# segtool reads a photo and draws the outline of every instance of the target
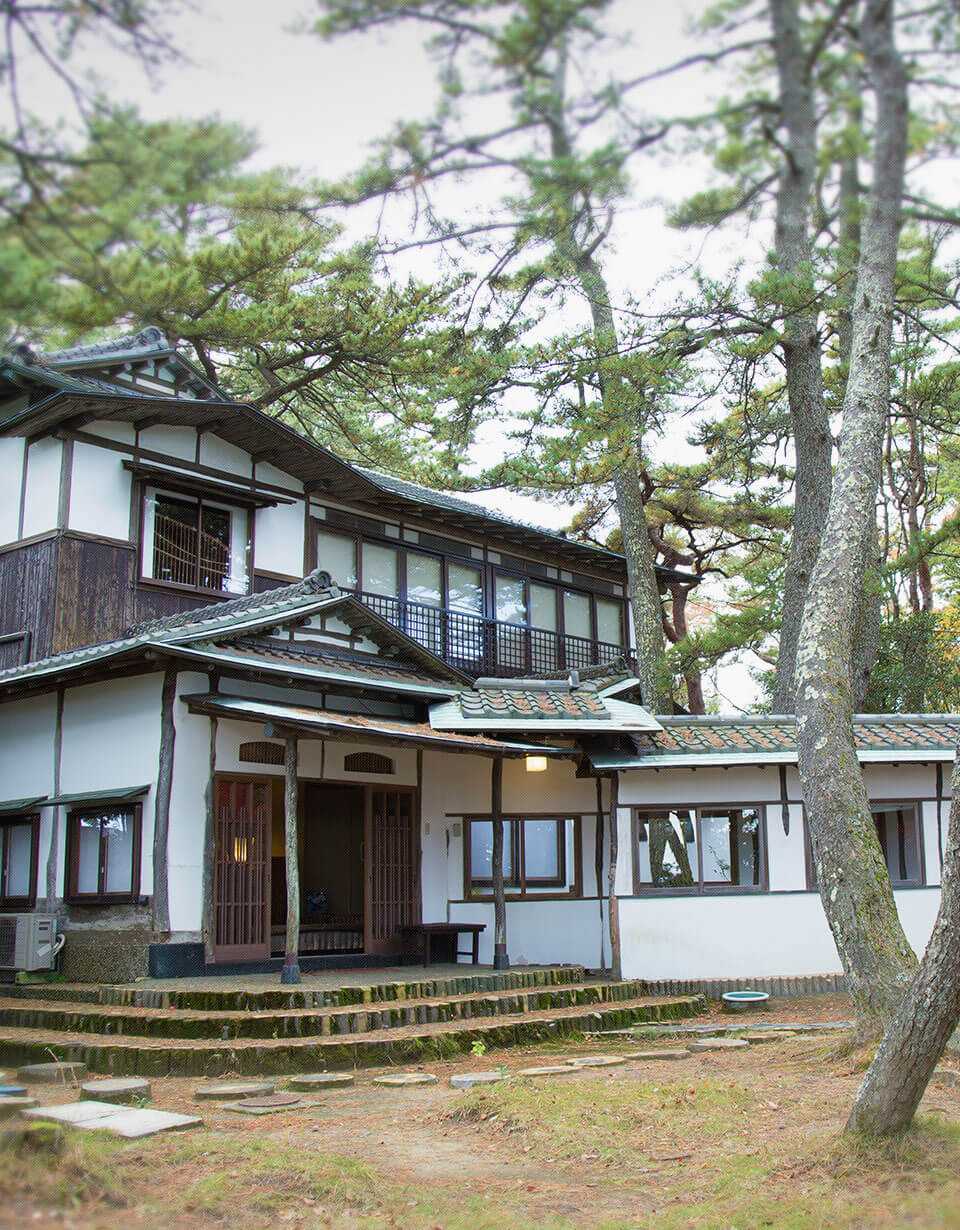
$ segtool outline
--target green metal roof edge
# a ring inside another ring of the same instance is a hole
[[[38,805],[46,805],[47,795],[43,795],[26,798],[0,802],[0,815],[28,811],[34,808]]]
[[[42,805],[46,807],[89,802],[93,803],[104,802],[125,802],[141,797],[149,792],[151,784],[138,787],[114,788],[82,792],[69,792],[46,799]]]

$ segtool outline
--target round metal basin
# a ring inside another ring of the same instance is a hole
[[[745,1012],[765,1008],[770,997],[767,992],[752,990],[738,990],[723,993],[722,998],[723,1012]]]

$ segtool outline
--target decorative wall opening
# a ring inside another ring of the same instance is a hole
[[[244,762],[277,765],[282,765],[284,761],[284,746],[279,744],[263,741],[243,742],[239,749],[239,761]]]
[[[344,759],[344,771],[350,772],[376,774],[393,774],[395,769],[393,760],[389,757],[374,753],[360,752],[346,755]]]

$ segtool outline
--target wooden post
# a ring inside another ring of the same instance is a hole
[[[296,984],[300,982],[300,971],[298,957],[300,930],[300,892],[298,830],[298,746],[296,737],[287,736],[285,740],[285,859],[287,890],[287,909],[285,955],[281,975],[281,982],[285,984]]]
[[[509,968],[506,939],[506,914],[504,893],[503,852],[502,780],[503,762],[502,756],[495,756],[492,761],[491,812],[493,834],[492,873],[494,904],[494,969],[501,970]]]
[[[619,780],[618,774],[614,773],[610,775],[610,856],[608,870],[608,906],[611,952],[611,972],[614,979],[619,980],[622,975],[619,918],[616,891],[616,881],[618,861],[618,802]]]
[[[595,851],[595,868],[596,890],[600,915],[600,970],[605,969],[605,942],[603,922],[603,890],[602,883],[604,832],[604,814],[602,796],[602,779],[599,774],[595,777],[596,795],[596,828]]]
[[[162,689],[160,741],[153,842],[153,889],[152,910],[154,931],[168,933],[170,928],[168,868],[169,813],[173,774],[175,734],[174,707],[178,673],[176,667],[171,665],[165,669]]]
[[[203,846],[203,891],[202,924],[205,963],[212,964],[215,956],[216,930],[215,887],[216,839],[216,790],[215,781],[218,722],[217,717],[209,717],[209,769],[205,795],[205,822]]]
[[[62,808],[58,805],[51,810],[50,840],[46,868],[45,887],[46,891],[45,910],[52,913],[56,910],[56,891],[57,871],[60,864],[59,837]],[[53,746],[53,789],[54,797],[60,796],[61,790],[61,769],[63,717],[65,689],[61,686],[57,691],[56,713]]]

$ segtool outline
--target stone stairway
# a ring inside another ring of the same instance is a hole
[[[0,988],[0,1063],[9,1066],[54,1059],[85,1062],[91,1071],[119,1076],[217,1076],[231,1073],[270,1074],[419,1062],[465,1054],[479,1041],[488,1049],[511,1047],[645,1023],[676,1020],[698,1014],[705,1006],[702,996],[651,997],[642,981],[586,981],[582,967],[562,967],[340,986],[327,979],[313,987],[217,987],[217,979],[200,981],[189,987],[8,986]]]

